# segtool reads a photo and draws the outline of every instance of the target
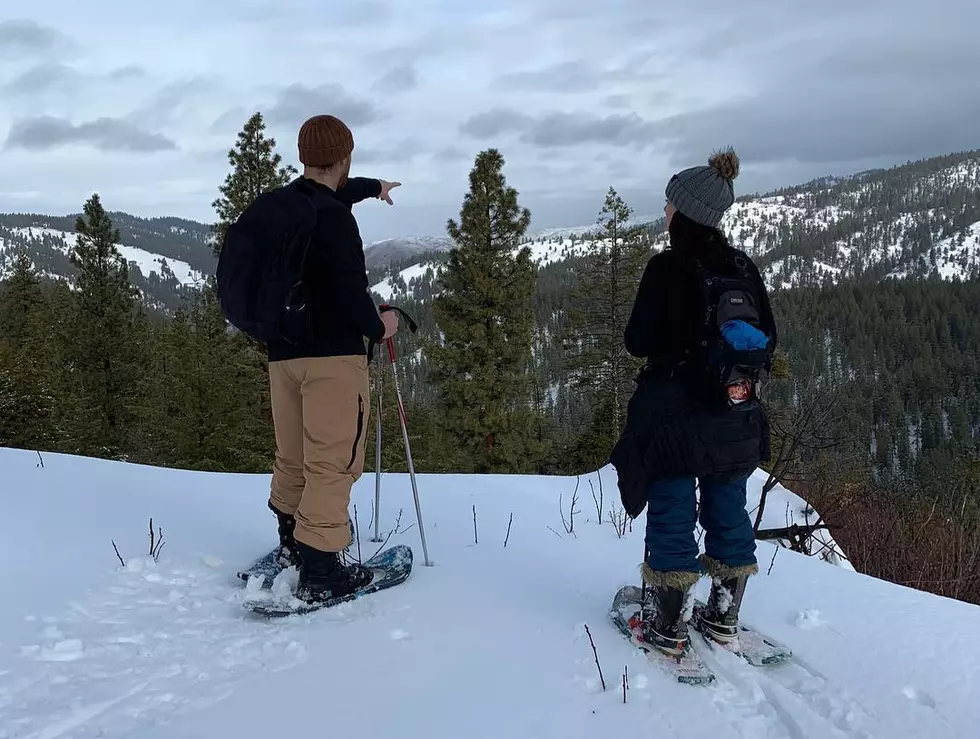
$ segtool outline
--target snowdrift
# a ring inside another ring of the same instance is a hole
[[[239,605],[245,591],[234,573],[276,543],[275,524],[266,507],[268,476],[201,474],[44,453],[0,449],[0,556],[4,577],[0,630],[0,739],[331,737],[510,738],[633,737],[976,737],[980,718],[979,608],[856,574],[846,561],[827,562],[759,542],[760,575],[749,584],[743,618],[794,649],[795,661],[770,668],[753,668],[728,655],[711,654],[716,683],[699,687],[674,683],[614,631],[607,614],[612,596],[622,584],[637,583],[643,532],[642,517],[621,537],[610,520],[599,522],[592,490],[603,496],[603,520],[619,505],[614,470],[577,478],[419,476],[423,520],[432,567],[424,565],[408,476],[383,476],[380,535],[414,547],[415,571],[403,585],[330,610],[275,622],[251,619]],[[374,475],[367,475],[354,489],[361,557],[372,555]],[[807,504],[778,486],[770,495],[765,527],[804,521]],[[157,561],[147,555],[149,517],[165,539]],[[578,482],[574,535],[567,532],[568,510]],[[602,688],[585,625],[592,631],[606,689]],[[627,669],[630,683],[624,705],[621,676]],[[752,481],[755,497],[766,477],[761,471]]]

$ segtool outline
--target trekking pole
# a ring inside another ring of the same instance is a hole
[[[382,451],[383,374],[384,368],[383,359],[379,350],[377,361],[377,399],[376,442],[376,474],[374,520],[374,537],[370,540],[377,543],[382,541],[379,530],[380,518],[380,501],[381,479]]]
[[[420,503],[407,426],[407,420],[397,378],[396,364],[396,353],[392,336],[385,341],[391,366],[397,405],[412,488],[424,558],[424,563],[427,567],[432,565],[428,555],[422,519]],[[391,306],[383,305],[379,310],[396,310],[406,318],[413,333],[417,331],[417,324],[402,310]]]

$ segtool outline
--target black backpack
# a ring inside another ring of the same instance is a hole
[[[771,337],[767,336],[762,329],[760,293],[757,282],[749,271],[746,257],[736,252],[726,259],[728,269],[724,273],[708,268],[700,259],[695,259],[696,274],[701,293],[704,317],[699,345],[697,368],[701,376],[701,383],[709,400],[735,405],[758,397],[760,387],[771,367],[772,357]]]
[[[228,229],[220,254],[216,271],[217,290],[221,309],[231,324],[251,337],[266,344],[283,341],[293,345],[299,344],[309,337],[311,330],[309,297],[304,280],[306,260],[319,210],[330,201],[326,195],[317,191],[304,192],[294,183],[265,192],[257,197]]]

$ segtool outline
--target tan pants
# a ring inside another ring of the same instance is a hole
[[[370,406],[368,362],[366,356],[341,356],[337,357],[305,358],[273,362],[269,366],[271,400],[277,448],[272,480],[270,501],[276,509],[296,517],[295,540],[324,551],[341,551],[351,544],[348,510],[352,486],[363,473]]]

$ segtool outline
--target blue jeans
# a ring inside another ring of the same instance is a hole
[[[696,481],[694,477],[658,480],[649,487],[646,531],[647,563],[651,569],[661,571],[704,571],[698,559],[699,550],[694,533],[697,521],[696,502]],[[746,477],[726,484],[703,477],[700,481],[700,522],[705,531],[705,551],[707,555],[726,565],[733,567],[756,564],[754,531],[746,509]]]

